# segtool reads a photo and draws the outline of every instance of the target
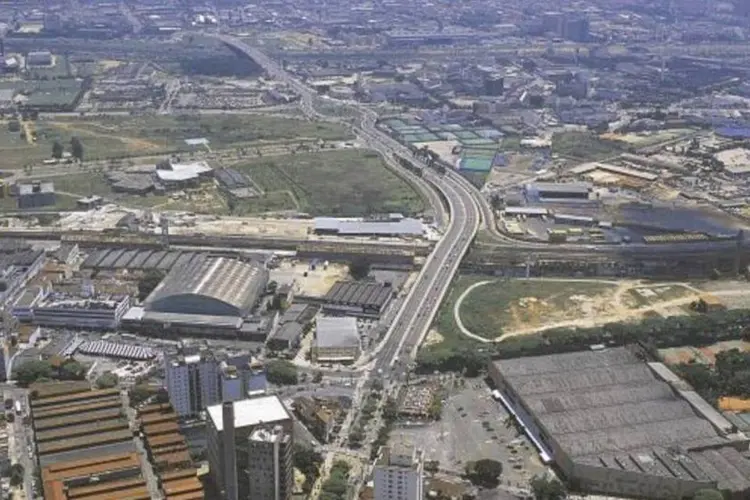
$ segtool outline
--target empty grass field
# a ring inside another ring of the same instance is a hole
[[[170,196],[142,196],[113,193],[101,169],[38,179],[53,181],[57,192],[79,197],[99,195],[123,205],[138,208],[150,207],[175,210],[188,210],[203,213],[247,215],[289,211],[306,213],[317,216],[361,216],[372,214],[399,212],[409,215],[420,213],[425,205],[419,194],[406,182],[388,169],[376,153],[360,150],[331,150],[322,152],[255,158],[232,166],[246,172],[263,191],[258,197],[229,203],[213,185],[207,185],[186,191],[180,199],[174,199]]]
[[[495,339],[506,333],[528,329],[548,327],[558,322],[572,321],[598,314],[605,314],[608,308],[608,304],[615,286],[611,284],[586,281],[564,280],[498,280],[478,286],[469,292],[460,305],[459,313],[464,326],[471,332],[484,338]]]
[[[58,140],[67,149],[73,136],[77,137],[83,142],[85,160],[94,160],[193,151],[196,147],[187,145],[184,140],[194,138],[207,138],[212,149],[259,145],[269,141],[286,141],[292,143],[312,139],[333,140],[350,138],[350,134],[346,128],[336,124],[311,122],[296,119],[258,115],[223,115],[118,116],[76,117],[57,117],[39,120],[33,123],[38,138],[35,143],[30,144],[22,140],[19,132],[9,132],[7,121],[0,120],[0,169],[17,169],[29,165],[37,164],[50,157],[53,143]]]
[[[410,185],[387,168],[380,157],[374,152],[358,150],[338,150],[256,159],[233,166],[245,172],[266,192],[256,199],[237,202],[233,208],[234,213],[239,215],[282,210],[296,210],[314,215],[345,216],[363,216],[369,214],[396,212],[415,214],[424,210],[424,203],[419,195]]]

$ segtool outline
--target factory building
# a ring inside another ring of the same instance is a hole
[[[524,188],[524,192],[528,201],[554,201],[577,200],[588,200],[593,187],[587,183],[550,183],[538,182],[527,184]]]
[[[314,219],[314,233],[321,235],[352,236],[406,237],[422,237],[426,231],[421,220],[404,217],[400,214],[391,214],[387,218],[374,220],[360,219],[345,219],[329,217],[318,217]]]
[[[256,341],[264,341],[267,335],[275,328],[278,316],[250,317],[250,313],[264,292],[268,277],[268,271],[262,264],[221,257],[208,257],[203,256],[187,259],[184,264],[175,263],[165,278],[146,299],[142,307],[132,307],[125,315],[122,322],[125,329],[161,336],[199,335],[224,338],[233,337]]]
[[[53,63],[53,57],[51,52],[46,50],[38,51],[29,52],[26,57],[26,66],[51,66]]]
[[[186,354],[182,353],[171,356],[166,356],[164,361],[166,389],[175,412],[181,417],[197,415],[207,407],[219,403],[221,399],[219,376],[219,364],[212,353],[206,351],[198,353]]]
[[[424,460],[423,453],[412,445],[404,443],[400,443],[390,447],[382,447],[373,471],[374,485],[374,500],[422,500],[424,496]]]
[[[61,327],[76,329],[105,330],[113,330],[117,329],[123,316],[129,309],[131,302],[130,296],[109,296],[98,298],[87,298],[73,297],[63,294],[57,294],[53,292],[32,307],[31,318],[32,323],[40,326]]]
[[[268,274],[261,264],[250,263],[223,257],[194,260],[184,267],[173,268],[165,278],[146,299],[145,306],[146,313],[184,314],[242,318],[249,314],[265,289]]]
[[[32,278],[38,274],[45,262],[45,250],[36,250],[23,241],[10,239],[0,240],[0,278],[6,285],[4,289],[0,289],[0,305],[5,306],[8,300],[14,297],[28,282]]]
[[[728,498],[747,498],[750,493],[750,465],[742,455],[748,448],[748,439],[662,363],[643,361],[649,357],[639,346],[610,348],[600,348],[579,352],[501,360],[489,363],[489,374],[500,394],[500,398],[511,414],[515,415],[545,461],[554,462],[566,478],[587,493],[648,499],[688,498],[701,489],[718,489],[724,491]]]
[[[174,189],[178,188],[193,187],[213,177],[213,170],[207,163],[203,161],[188,163],[175,163],[171,159],[161,162],[156,165],[155,176],[157,181],[166,188]]]
[[[17,207],[20,209],[26,209],[39,208],[53,206],[56,204],[56,196],[53,182],[42,182],[36,181],[31,183],[18,184],[16,187],[17,199]]]
[[[293,427],[293,420],[291,415],[277,396],[261,396],[212,406],[207,409],[206,428],[207,432],[207,451],[210,477],[217,490],[221,492],[221,499],[234,500],[250,498],[250,481],[259,473],[255,468],[259,465],[250,460],[251,436],[259,429],[265,429],[281,435],[288,436],[290,440],[285,446],[293,447],[292,437]],[[292,474],[292,471],[280,471],[277,477],[282,478]],[[278,460],[279,466],[291,466],[290,461]]]
[[[132,434],[126,421],[121,418],[122,400],[118,389],[91,390],[88,381],[81,383],[72,382],[36,384],[32,387],[32,395],[30,402],[32,425],[34,432],[36,455],[42,469],[52,465],[77,459],[136,453]]]
[[[323,311],[332,314],[343,314],[368,317],[379,317],[390,302],[394,294],[394,288],[385,284],[373,282],[337,281],[323,298]]]
[[[353,363],[359,356],[361,348],[356,319],[351,317],[319,317],[316,322],[315,336],[313,342],[312,357],[315,362],[322,363]]]

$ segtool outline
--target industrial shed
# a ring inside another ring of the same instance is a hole
[[[323,298],[323,308],[324,312],[344,314],[350,314],[358,316],[379,316],[390,302],[394,292],[393,288],[382,283],[372,282],[338,281],[334,285]]]
[[[748,448],[746,436],[727,433],[724,421],[696,401],[697,394],[684,390],[687,385],[661,363],[646,363],[647,356],[640,348],[620,347],[561,354],[493,361],[489,367],[489,374],[500,393],[503,403],[518,419],[545,459],[554,461],[567,478],[586,492],[647,499],[686,498],[703,488],[718,488],[728,493],[728,498],[747,498],[750,491],[750,465],[738,450]]]
[[[360,352],[360,342],[356,318],[347,317],[320,317],[317,319],[313,349],[313,357],[316,362],[337,363],[350,363],[356,360]]]
[[[382,220],[344,219],[328,217],[318,217],[314,219],[314,233],[324,235],[355,236],[407,237],[420,237],[424,235],[424,226],[420,220],[411,218],[403,218],[398,214],[394,214],[391,218]]]
[[[147,312],[219,316],[243,317],[249,314],[254,305],[260,297],[266,285],[268,274],[264,267],[254,262],[250,263],[223,257],[191,261],[183,266],[176,265],[145,301],[145,308]]]
[[[538,182],[525,185],[525,191],[527,198],[542,200],[563,200],[588,199],[592,190],[591,184],[585,183],[552,183]]]

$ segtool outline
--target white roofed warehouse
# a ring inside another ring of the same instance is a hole
[[[350,363],[356,360],[360,353],[360,342],[356,318],[351,317],[321,317],[317,318],[313,351],[313,359],[320,363]]]
[[[216,258],[195,259],[184,266],[173,268],[165,278],[146,299],[145,308],[147,312],[216,316],[244,317],[249,314],[265,289],[268,277],[267,271],[261,264],[222,257]]]

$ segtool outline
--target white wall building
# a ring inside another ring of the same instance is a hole
[[[172,405],[179,416],[197,415],[209,406],[221,402],[221,396],[219,378],[219,365],[215,358],[209,353],[198,353],[200,354],[169,356],[165,358],[165,372],[166,386]]]
[[[279,426],[283,429],[284,434],[293,439],[293,418],[277,395],[261,396],[207,407],[206,430],[207,441],[206,446],[211,481],[220,492],[220,498],[229,500],[249,498],[250,464],[249,448],[251,435],[258,429],[274,429]],[[231,419],[225,423],[224,405],[228,405],[233,409],[229,412]]]
[[[424,496],[424,457],[421,450],[416,449],[413,445],[401,443],[390,447],[384,446],[380,449],[380,453],[373,472],[375,487],[375,500],[422,500]]]
[[[412,445],[402,443],[389,447],[382,447],[373,472],[374,480],[374,490],[375,500],[420,500],[424,499],[423,483],[424,461],[422,451],[417,449]]]

